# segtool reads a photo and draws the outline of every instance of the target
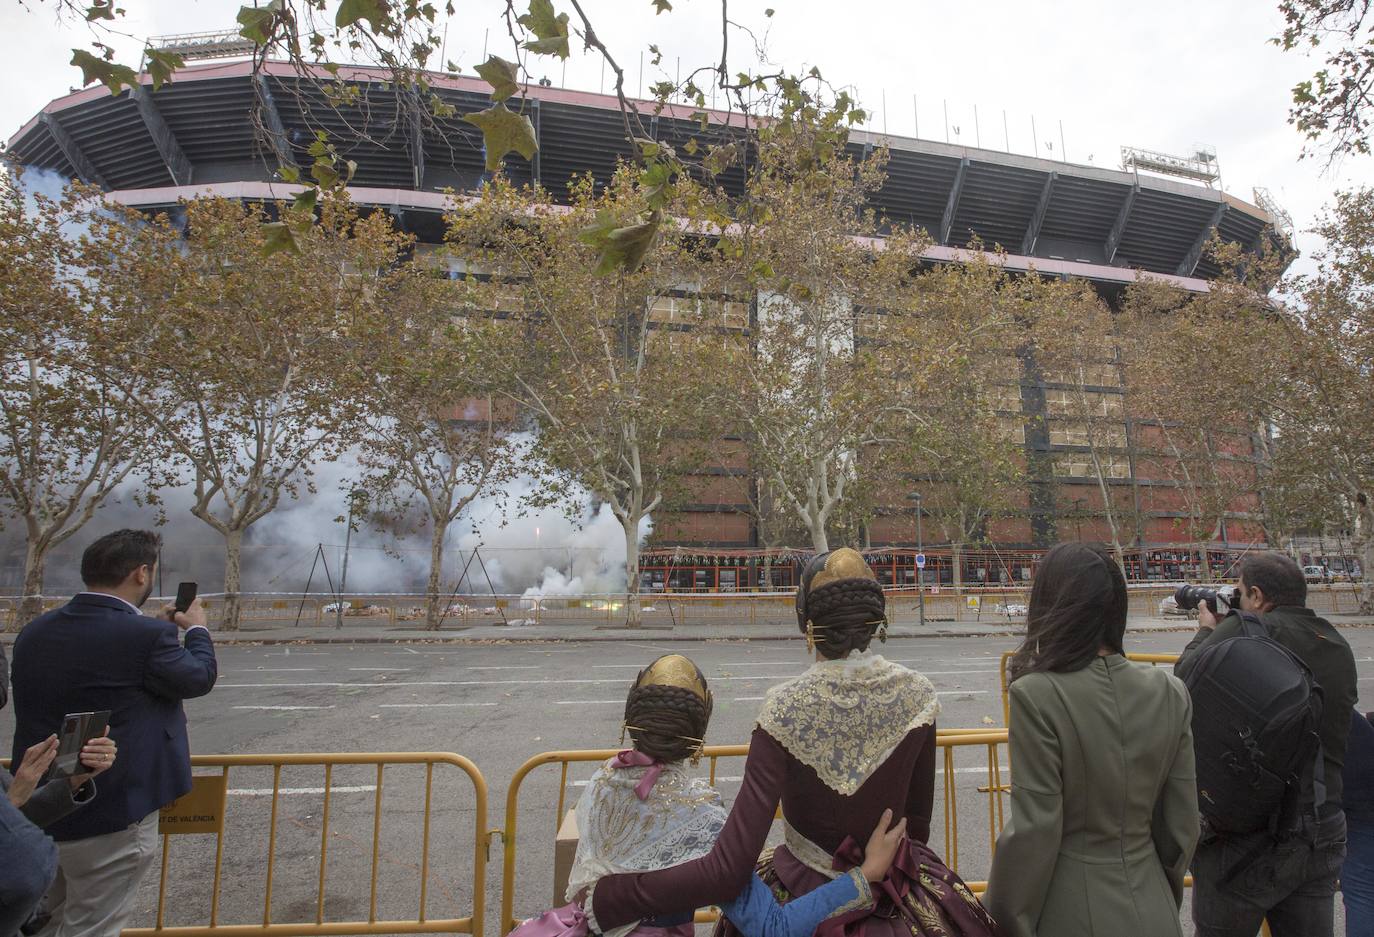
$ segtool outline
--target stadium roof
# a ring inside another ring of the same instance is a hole
[[[283,155],[303,164],[316,127],[326,129],[343,155],[359,163],[353,185],[355,200],[391,207],[419,232],[437,225],[445,189],[472,190],[486,176],[479,130],[457,118],[436,120],[418,133],[401,109],[426,106],[414,94],[394,88],[385,69],[342,67],[337,74],[360,90],[356,102],[336,108],[326,98],[319,82],[304,80],[287,63],[267,62],[255,80],[250,61],[187,66],[155,94],[146,75],[138,92],[113,96],[100,85],[53,100],[10,139],[8,152],[19,161],[98,184],[126,203],[154,207],[205,192],[246,197],[287,196],[290,187],[270,184]],[[974,238],[1006,249],[1010,266],[1129,283],[1139,268],[1198,290],[1217,272],[1201,251],[1210,231],[1255,250],[1274,221],[1266,211],[1220,191],[1182,181],[936,142],[856,131],[850,135],[853,150],[889,146],[888,178],[873,204],[885,218],[922,226],[937,241],[931,259],[948,259]],[[525,105],[541,145],[533,160],[508,156],[505,170],[516,182],[538,181],[558,195],[575,172],[608,177],[619,159],[631,156],[614,96],[530,85]],[[489,106],[488,86],[477,78],[431,75],[435,92],[462,115]],[[656,138],[679,147],[701,131],[691,106],[670,105],[647,120]],[[717,135],[741,124],[740,115],[709,111]],[[725,175],[726,186],[741,187],[744,171],[736,166]],[[268,133],[256,129],[258,112]]]

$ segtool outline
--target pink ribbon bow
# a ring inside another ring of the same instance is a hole
[[[649,768],[635,788],[635,793],[640,800],[646,800],[664,767],[663,763],[655,760],[648,756],[636,750],[623,750],[616,755],[611,766],[616,769],[623,769],[633,767],[645,767]]]

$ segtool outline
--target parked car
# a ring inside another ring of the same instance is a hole
[[[1305,580],[1308,584],[1321,583],[1328,584],[1333,581],[1331,573],[1326,567],[1318,565],[1307,565],[1302,568]]]

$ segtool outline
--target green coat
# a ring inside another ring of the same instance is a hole
[[[1010,937],[1175,937],[1181,934],[1179,911],[1185,874],[1200,832],[1189,697],[1182,683],[1166,671],[1111,654],[1074,673],[1029,673],[1010,685],[1011,816],[999,838],[984,904]]]

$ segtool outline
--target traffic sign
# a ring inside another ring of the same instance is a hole
[[[923,569],[927,566],[926,559],[926,555],[923,553],[918,553],[915,557],[915,561],[917,569]]]

